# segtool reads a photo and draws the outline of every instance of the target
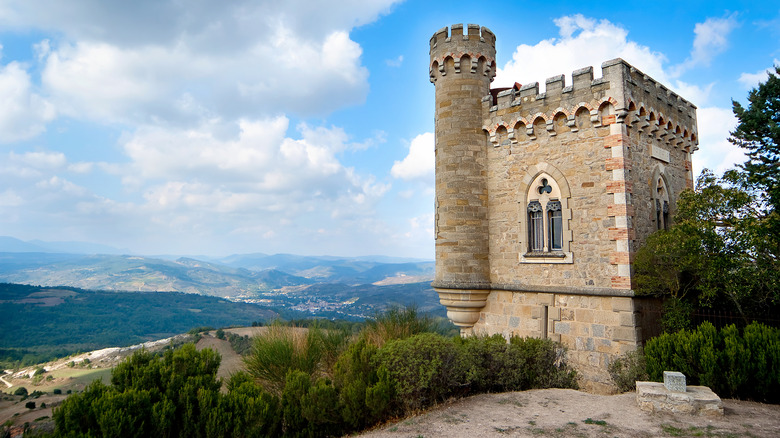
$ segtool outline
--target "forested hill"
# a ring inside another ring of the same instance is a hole
[[[277,316],[274,312],[254,304],[233,302],[223,299],[195,294],[173,293],[137,293],[102,291],[89,291],[68,287],[41,287],[4,283],[0,284],[0,362],[21,360],[26,356],[61,356],[80,351],[85,351],[114,346],[128,346],[146,341],[160,339],[187,332],[194,327],[202,326],[223,327],[233,325],[250,325],[254,322],[272,320]]]

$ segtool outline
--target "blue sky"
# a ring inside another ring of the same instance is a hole
[[[428,79],[428,40],[437,29],[457,23],[474,23],[489,27],[497,36],[497,86],[514,82],[543,84],[545,78],[591,65],[600,76],[600,63],[619,56],[697,105],[700,149],[693,157],[696,174],[705,167],[721,172],[744,159],[725,139],[734,124],[730,99],[745,101],[748,90],[766,78],[765,70],[780,62],[780,6],[773,2],[556,2],[544,7],[523,2],[350,0],[342,1],[205,1],[0,0],[0,219],[0,234],[25,240],[84,241],[110,245],[141,254],[223,255],[252,252],[355,256],[372,254],[433,258],[433,88]]]

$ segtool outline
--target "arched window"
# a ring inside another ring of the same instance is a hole
[[[653,202],[655,209],[656,228],[659,230],[664,229],[668,229],[670,225],[669,200],[668,190],[663,173],[658,173],[654,179],[653,196]]]
[[[569,226],[572,217],[572,213],[569,205],[571,193],[564,175],[553,166],[546,163],[539,163],[529,167],[518,190],[520,207],[519,259],[520,263],[574,263],[570,247],[572,240],[572,233]]]
[[[547,203],[548,225],[548,235],[549,249],[553,251],[560,251],[562,248],[562,220],[561,201],[553,200]]]
[[[543,209],[541,203],[535,199],[528,204],[529,243],[529,252],[540,252],[544,251],[544,236]]]

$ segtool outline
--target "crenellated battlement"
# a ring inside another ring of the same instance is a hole
[[[486,130],[495,141],[496,129],[503,126],[510,133],[519,128],[526,129],[529,139],[536,139],[532,126],[544,123],[549,134],[553,136],[562,129],[578,130],[576,117],[588,117],[593,127],[605,126],[612,123],[623,123],[642,132],[663,138],[670,146],[697,149],[696,107],[692,104],[623,60],[619,58],[602,63],[602,77],[594,78],[592,66],[576,70],[572,74],[572,84],[567,86],[564,74],[546,78],[544,93],[540,93],[539,82],[528,83],[517,89],[513,87],[497,94],[495,100],[490,96],[485,96],[482,101]],[[560,117],[565,117],[564,123],[554,123]],[[517,136],[509,135],[513,140]]]
[[[436,32],[430,39],[430,62],[429,69],[431,82],[435,83],[438,77],[446,76],[449,70],[455,74],[465,73],[480,74],[492,81],[495,76],[495,36],[488,28],[468,23],[465,34],[463,24],[451,25],[451,35],[450,28],[445,27]]]
[[[475,24],[468,24],[466,33],[463,32],[463,24],[455,24],[451,26],[452,34],[450,35],[450,28],[444,27],[437,31],[430,39],[430,52],[433,53],[440,44],[453,43],[457,44],[458,40],[476,42],[487,43],[495,49],[495,36],[491,30],[486,27],[481,27]]]

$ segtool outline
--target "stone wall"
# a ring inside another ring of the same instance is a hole
[[[597,392],[608,392],[611,385],[606,371],[609,364],[615,357],[637,348],[647,337],[641,327],[642,323],[657,327],[658,306],[661,304],[654,300],[619,297],[525,292],[494,290],[490,294],[477,324],[464,334],[501,334],[507,338],[512,336],[531,337],[546,337],[562,343],[568,348],[567,358],[581,374],[585,389]],[[648,332],[651,336],[657,333]]]

